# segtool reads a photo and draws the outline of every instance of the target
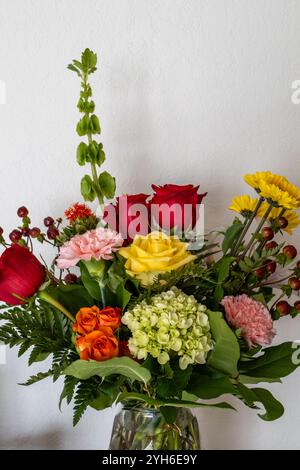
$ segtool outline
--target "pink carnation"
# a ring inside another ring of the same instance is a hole
[[[244,294],[237,296],[225,296],[221,302],[225,310],[225,315],[230,325],[231,325],[236,329],[241,329],[242,335],[245,339],[250,347],[254,345],[259,345],[261,346],[270,344],[276,333],[273,327],[273,323],[272,318],[267,308],[262,303],[251,298]]]
[[[116,232],[112,230],[100,227],[98,228],[87,232],[81,235],[76,235],[69,241],[64,244],[61,248],[59,256],[57,259],[57,266],[61,269],[67,269],[73,267],[81,260],[88,261],[92,259],[100,260],[101,259],[108,260],[112,259],[112,253],[122,246],[123,242],[122,236]]]

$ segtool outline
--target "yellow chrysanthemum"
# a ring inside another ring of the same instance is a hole
[[[300,221],[298,213],[295,211],[287,210],[283,213],[283,217],[288,221],[288,226],[282,229],[290,235],[292,235],[293,229],[294,229],[300,225]],[[270,220],[275,220],[279,217],[280,217],[282,210],[281,208],[273,208],[268,218]]]
[[[241,214],[244,216],[246,216],[254,212],[258,202],[258,198],[251,198],[250,196],[246,195],[242,195],[236,197],[232,200],[231,205],[227,208]]]
[[[167,235],[161,232],[153,232],[145,236],[136,236],[132,244],[128,247],[119,249],[119,253],[126,259],[125,267],[129,275],[138,278],[144,286],[151,285],[158,274],[178,269],[184,265],[196,259],[196,257],[187,251],[188,244],[180,241],[177,237]]]
[[[253,174],[248,174],[244,176],[245,182],[255,189],[263,197],[269,201],[287,209],[297,209],[300,205],[300,189],[291,183],[283,176],[272,173],[268,171],[269,172],[257,172]]]

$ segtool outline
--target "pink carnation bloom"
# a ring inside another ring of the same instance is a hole
[[[247,342],[250,349],[254,345],[258,345],[262,346],[270,344],[276,333],[276,331],[273,327],[273,322],[269,311],[262,303],[251,298],[244,294],[237,296],[225,296],[221,302],[225,310],[225,315],[230,325],[237,329],[241,329],[241,333]]]
[[[112,259],[112,254],[120,248],[123,243],[123,237],[115,231],[100,227],[93,230],[89,231],[81,235],[77,235],[63,245],[60,250],[60,253],[57,259],[57,266],[61,269],[67,269],[73,267],[81,260],[88,261],[95,258],[98,262],[101,259],[108,260]]]

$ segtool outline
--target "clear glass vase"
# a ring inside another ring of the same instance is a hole
[[[177,409],[176,421],[172,424],[168,424],[159,410],[150,408],[134,408],[124,407],[116,416],[114,420],[109,450],[200,450],[200,442],[199,429],[197,420],[189,409],[183,408]]]

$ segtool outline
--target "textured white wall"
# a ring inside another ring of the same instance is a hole
[[[102,126],[108,168],[117,178],[119,192],[148,191],[152,182],[200,183],[209,192],[206,209],[206,229],[225,222],[230,215],[224,210],[233,195],[246,190],[241,177],[246,172],[267,169],[283,173],[300,185],[300,107],[291,103],[291,82],[300,78],[300,0],[288,0],[0,0],[0,80],[6,83],[7,103],[0,106],[1,144],[0,224],[7,230],[16,223],[15,208],[23,204],[29,205],[36,223],[48,214],[57,216],[79,197],[79,182],[83,170],[76,165],[74,153],[78,142],[74,129],[78,116],[76,105],[80,83],[65,66],[87,46],[98,52],[100,65],[99,70],[92,80]],[[71,408],[58,412],[57,404],[60,385],[43,382],[28,389],[16,385],[40,367],[27,368],[25,359],[17,360],[16,351],[8,351],[7,366],[0,365],[0,442],[2,448],[49,448],[72,449],[107,448],[114,411],[97,412],[90,410],[74,431],[71,422]],[[208,410],[197,412],[203,435],[203,446],[208,449],[269,449],[300,449],[299,435],[300,417],[300,373],[271,388],[286,405],[286,414],[280,421],[270,424],[259,420],[254,412],[240,407],[240,412]],[[280,338],[299,338],[299,320],[280,322]]]

